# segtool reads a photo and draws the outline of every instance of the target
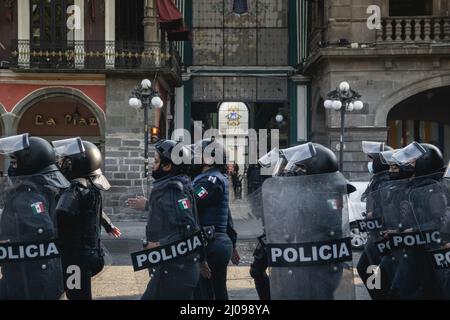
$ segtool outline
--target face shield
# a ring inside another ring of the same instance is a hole
[[[54,148],[56,156],[59,157],[64,157],[82,153],[86,152],[83,144],[81,138],[77,137],[76,138],[72,138],[54,141],[52,141],[52,144]]]
[[[2,138],[0,140],[0,154],[4,154],[4,155],[13,153],[27,148],[30,146],[29,141],[29,134],[27,133],[25,134],[18,135]]]
[[[426,152],[426,151],[420,144],[416,142],[412,142],[412,143],[405,147],[395,152],[392,156],[392,158],[396,161],[398,165],[402,165],[410,163],[422,157]]]
[[[374,154],[378,154],[384,151],[385,144],[381,142],[363,141],[362,142],[362,149],[365,154],[368,155]]]
[[[284,156],[288,162],[285,168],[286,172],[296,172],[303,161],[314,157],[317,153],[313,144],[309,142],[309,143],[304,144],[287,149],[281,151]]]
[[[384,151],[380,153],[380,158],[382,163],[386,165],[392,166],[393,165],[399,165],[393,157],[393,155],[397,150],[387,150],[389,151]]]
[[[269,173],[275,176],[275,172],[278,166],[278,164],[282,159],[280,156],[280,152],[278,148],[273,148],[270,152],[266,154],[258,160],[259,165],[265,170],[267,170],[271,168],[273,168],[273,170]]]
[[[450,179],[450,160],[447,166],[447,168],[444,175],[444,178],[449,179]]]

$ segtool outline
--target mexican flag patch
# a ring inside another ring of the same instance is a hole
[[[183,198],[185,199],[178,200],[178,204],[179,208],[183,210],[187,210],[187,209],[191,208],[191,204],[189,200],[187,198]]]
[[[328,199],[327,202],[328,208],[332,210],[338,210],[339,208],[339,201],[336,199]]]
[[[44,212],[45,212],[45,207],[43,203],[41,202],[38,202],[31,204],[31,206],[32,209],[34,214],[40,214]]]
[[[200,199],[204,199],[208,196],[208,192],[207,191],[204,187],[200,187],[200,188],[196,190],[196,194]]]

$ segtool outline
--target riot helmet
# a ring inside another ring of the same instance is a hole
[[[322,174],[329,173],[333,173],[338,171],[338,163],[335,154],[329,149],[319,144],[315,143],[309,143],[302,145],[300,152],[296,152],[292,157],[289,157],[290,150],[287,149],[282,152],[285,156],[291,158],[290,163],[292,163],[299,168],[302,173],[306,175]],[[289,162],[288,164],[285,169],[289,169]]]
[[[189,168],[192,156],[191,157],[190,147],[177,142],[173,140],[169,140],[161,139],[156,143],[155,148],[160,160],[160,164],[158,169],[152,171],[152,175],[156,180],[168,174],[175,174],[186,173],[188,168]],[[164,171],[162,166],[169,164],[173,165],[171,171]]]
[[[194,146],[194,164],[193,169],[199,173],[204,166],[216,167],[223,171],[225,169],[227,161],[226,160],[226,152],[222,144],[216,139],[213,137],[211,138],[206,138],[202,140],[196,142]]]
[[[416,176],[423,176],[437,172],[443,169],[444,165],[444,161],[443,156],[439,148],[431,144],[423,143],[420,144],[426,152],[426,153],[416,161],[415,170]]]
[[[25,148],[16,151],[11,154],[11,158],[16,160],[15,176],[31,175],[40,173],[44,173],[57,170],[55,151],[49,142],[39,137],[28,137],[28,145],[23,144]]]
[[[381,152],[390,151],[394,149],[382,142],[363,141],[362,144],[363,151],[372,161],[372,172],[375,174],[385,171],[389,171],[389,165],[384,162],[381,157]]]

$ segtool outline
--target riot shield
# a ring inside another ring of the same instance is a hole
[[[0,235],[0,300],[10,299],[17,300],[51,300],[60,298],[63,291],[63,279],[59,248],[57,240],[57,227],[53,209],[55,195],[42,184],[44,180],[41,175],[30,176],[4,177],[0,178],[1,198]]]
[[[407,234],[400,238],[406,247],[404,256],[399,266],[406,269],[406,275],[414,278],[413,284],[416,290],[409,290],[408,294],[414,293],[411,299],[450,299],[450,282],[448,264],[450,260],[448,240],[448,216],[449,192],[447,181],[441,179],[441,175],[435,174],[428,176],[416,178],[415,184],[409,197],[409,202],[412,208],[410,219],[405,212],[405,233],[410,232],[410,236]],[[402,295],[403,291],[399,290]]]
[[[269,257],[271,295],[272,299],[303,299],[307,300],[322,299],[354,299],[355,295],[353,279],[352,254],[349,232],[347,189],[347,182],[343,175],[339,173],[318,175],[285,177],[274,177],[265,181],[263,185],[263,199],[268,259]]]
[[[405,195],[399,203],[398,210],[398,228],[389,232],[389,248],[392,257],[395,261],[395,272],[392,278],[389,294],[389,299],[440,299],[449,297],[448,273],[439,269],[435,259],[433,261],[433,253],[438,253],[439,258],[445,250],[441,237],[441,232],[445,225],[448,202],[448,190],[435,174],[431,176],[419,177],[410,180],[404,191]]]

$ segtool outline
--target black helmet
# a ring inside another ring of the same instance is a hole
[[[156,143],[155,148],[160,157],[162,165],[172,164],[175,168],[179,169],[184,168],[189,166],[191,162],[191,154],[189,146],[183,145],[173,140],[169,140],[161,139]],[[178,151],[177,159],[173,158],[174,148],[176,153]]]
[[[317,143],[313,143],[314,148],[316,153],[312,157],[296,163],[297,166],[302,166],[305,171],[305,174],[310,175],[317,174],[332,173],[338,171],[338,163],[335,154],[329,149]]]
[[[380,153],[376,153],[374,154],[368,154],[368,155],[373,161],[373,173],[376,174],[384,171],[388,171],[389,169],[389,165],[382,162],[381,156]],[[394,149],[386,144],[383,151],[391,151]]]
[[[29,137],[29,147],[13,153],[12,156],[16,158],[17,164],[16,175],[19,176],[30,175],[40,173],[49,169],[52,171],[57,170],[55,163],[56,162],[56,158],[54,150],[51,144],[47,141],[39,137]]]
[[[101,170],[102,160],[102,156],[100,151],[95,144],[88,141],[82,141],[85,150],[83,153],[67,156],[65,161],[70,160],[70,167],[68,170],[64,170],[64,172],[69,179],[71,179],[98,175],[102,174]]]
[[[167,164],[173,164],[172,157],[172,153],[173,149],[177,144],[177,142],[173,140],[169,140],[161,139],[156,143],[155,148],[159,155],[161,159],[161,163],[166,165]]]
[[[439,148],[431,144],[421,143],[420,145],[427,151],[423,156],[416,160],[415,171],[416,176],[422,176],[434,173],[440,170],[444,167],[444,161],[443,156]]]
[[[224,148],[222,144],[214,138],[207,138],[199,141],[195,143],[194,149],[194,153],[196,157],[201,156],[202,158],[202,163],[205,164],[205,160],[210,160],[204,158],[206,149],[206,155],[210,155],[215,159],[212,159],[211,163],[206,163],[206,164],[218,167],[223,167],[226,163],[226,153]]]

